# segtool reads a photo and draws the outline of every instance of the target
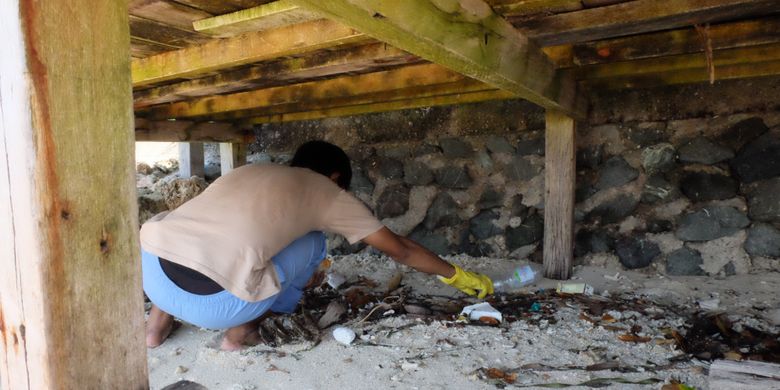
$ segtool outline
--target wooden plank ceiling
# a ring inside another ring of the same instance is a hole
[[[171,128],[152,123],[176,119],[189,124],[212,121],[234,124],[229,131],[259,123],[299,120],[496,99],[520,98],[576,116],[583,114],[588,92],[601,88],[616,89],[780,75],[780,0],[486,0],[226,0],[131,0],[129,11],[135,113],[142,128]],[[181,140],[190,137],[177,127],[173,134]]]

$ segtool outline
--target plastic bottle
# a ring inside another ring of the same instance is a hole
[[[510,274],[503,277],[496,278],[493,283],[494,289],[497,292],[509,292],[517,290],[533,283],[539,278],[540,272],[540,268],[527,264],[514,268]]]

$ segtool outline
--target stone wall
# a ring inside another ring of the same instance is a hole
[[[766,269],[780,270],[780,108],[776,99],[780,80],[724,82],[713,86],[691,86],[593,95],[590,123],[580,123],[577,130],[576,263],[600,264],[619,261],[628,269],[654,268],[673,275],[726,275]],[[438,254],[465,253],[476,256],[541,259],[544,198],[544,111],[525,102],[509,101],[415,110],[313,121],[259,126],[256,130],[258,139],[250,148],[252,161],[286,162],[296,146],[307,139],[322,139],[341,145],[353,159],[354,173],[352,189],[392,230],[412,237]],[[337,254],[361,250],[336,238],[330,243]]]

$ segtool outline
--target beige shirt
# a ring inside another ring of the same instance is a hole
[[[271,258],[296,239],[311,231],[317,230],[341,234],[352,244],[377,231],[383,226],[359,200],[339,187],[325,176],[307,169],[270,164],[258,164],[241,167],[215,181],[201,194],[171,212],[157,215],[144,224],[141,230],[141,246],[148,252],[202,273],[241,299],[249,301],[259,301],[275,294],[281,289]]]

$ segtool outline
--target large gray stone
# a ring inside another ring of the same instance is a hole
[[[679,191],[661,175],[652,175],[644,184],[641,196],[641,201],[644,203],[660,203],[669,201],[679,197]]]
[[[543,156],[545,153],[545,138],[534,138],[536,139],[523,140],[519,140],[517,148],[517,154],[522,156],[529,155],[538,155]]]
[[[639,202],[637,198],[634,198],[632,194],[627,193],[623,193],[597,206],[589,213],[588,218],[591,220],[599,220],[603,224],[617,223],[633,213]]]
[[[607,231],[602,229],[598,230],[588,230],[582,229],[575,236],[575,249],[574,247],[575,256],[581,257],[589,253],[594,253],[607,252],[614,248],[615,240]]]
[[[395,217],[404,214],[409,208],[409,201],[410,191],[408,187],[404,185],[399,184],[387,187],[382,193],[377,201],[376,209],[377,217],[380,219]]]
[[[622,265],[628,269],[635,269],[644,268],[650,265],[653,261],[661,252],[657,244],[644,238],[632,237],[626,237],[616,241],[616,253]]]
[[[759,256],[775,258],[780,257],[780,231],[772,226],[767,224],[759,223],[751,227],[748,231],[748,236],[744,246],[745,251],[752,256]]]
[[[472,180],[465,167],[459,166],[445,166],[447,167],[440,168],[435,171],[435,178],[437,183],[446,188],[457,189],[465,189],[470,187],[472,183]]]
[[[511,154],[515,152],[515,148],[507,141],[505,137],[495,135],[491,135],[486,142],[486,148],[492,153],[502,153]]]
[[[541,168],[535,166],[526,158],[517,156],[513,158],[511,162],[505,167],[505,174],[508,179],[525,181],[534,178],[540,172]]]
[[[427,212],[426,217],[423,223],[428,230],[432,230],[439,227],[447,226],[451,226],[459,224],[461,220],[457,213],[458,206],[450,194],[442,192],[436,196]]]
[[[758,221],[769,222],[780,222],[780,177],[752,184],[747,192],[748,204],[748,213],[751,218]]]
[[[544,219],[538,214],[534,214],[523,220],[521,224],[514,228],[510,227],[505,230],[505,239],[506,245],[509,251],[512,251],[523,246],[537,242],[542,239],[544,232]]]
[[[481,209],[487,209],[492,208],[499,207],[503,205],[504,192],[503,192],[491,187],[485,189],[477,203],[477,207]]]
[[[629,126],[626,130],[627,138],[634,143],[643,147],[663,142],[668,139],[668,135],[666,131],[666,122],[644,122]]]
[[[410,185],[429,185],[434,179],[433,171],[424,163],[416,161],[409,161],[404,164],[404,182]]]
[[[675,156],[676,152],[673,146],[667,143],[665,143],[647,147],[642,154],[642,163],[643,167],[648,174],[660,173],[670,171],[675,165]]]
[[[734,234],[738,230],[745,227],[749,224],[749,220],[741,213],[732,207],[724,206],[707,207],[694,213],[688,214],[682,217],[678,224],[678,228],[675,233],[677,238],[684,241],[708,241]]]
[[[604,153],[603,149],[603,145],[597,145],[595,146],[587,147],[577,150],[576,157],[576,164],[578,169],[596,169],[602,162]]]
[[[379,172],[382,177],[389,179],[399,179],[403,177],[404,171],[404,166],[402,162],[396,159],[387,157],[379,157],[377,161]]]
[[[417,229],[408,237],[411,239],[431,251],[439,255],[446,255],[451,253],[451,244],[444,235],[438,233],[426,231],[421,229]]]
[[[738,150],[764,133],[768,130],[768,128],[762,119],[758,117],[748,118],[737,123],[718,136],[717,142],[721,144],[729,147],[733,150]]]
[[[691,172],[684,177],[680,183],[681,191],[690,199],[694,202],[728,199],[735,197],[737,194],[738,183],[733,179],[725,175],[700,172]]]
[[[429,144],[423,144],[416,146],[412,152],[412,157],[417,157],[424,156],[441,152],[441,150],[438,146]]]
[[[780,134],[777,132],[768,132],[749,143],[742,148],[731,162],[731,168],[735,175],[742,181],[748,183],[780,176]]]
[[[494,221],[499,217],[498,213],[487,210],[481,212],[469,221],[469,231],[477,240],[483,240],[502,233],[502,229],[495,225]]]
[[[374,186],[369,179],[361,169],[353,168],[352,174],[352,178],[350,186],[351,192],[357,193],[372,194],[374,190]]]
[[[616,156],[609,159],[600,170],[599,174],[599,178],[595,186],[598,190],[602,190],[623,185],[632,181],[638,177],[639,171],[632,167],[620,156]]]
[[[686,163],[698,163],[711,165],[730,159],[734,157],[734,152],[730,149],[724,146],[717,144],[705,137],[701,136],[690,141],[678,149],[679,161]]]
[[[450,158],[466,158],[470,157],[474,154],[474,150],[471,144],[458,138],[445,138],[440,140],[440,145],[445,157]]]
[[[704,275],[706,274],[700,266],[704,263],[700,253],[693,249],[683,246],[683,247],[672,252],[667,256],[666,273],[670,275],[682,276],[693,275]]]

